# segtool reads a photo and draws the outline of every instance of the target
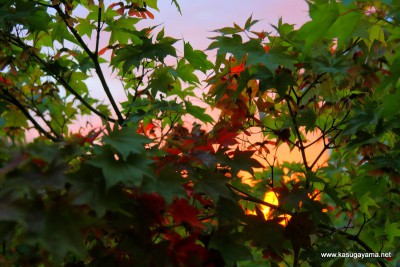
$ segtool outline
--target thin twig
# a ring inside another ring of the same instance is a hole
[[[96,33],[96,42],[95,53],[94,53],[96,57],[98,56],[99,46],[100,41],[101,27],[101,15],[102,9],[100,5],[99,4],[98,13],[98,17]]]
[[[300,99],[297,101],[299,101],[315,86],[318,82],[319,84],[319,80],[324,74],[325,76],[325,72],[323,73],[322,73],[318,75],[317,76],[315,80],[311,83],[303,93],[298,99]]]
[[[301,156],[302,154],[303,163],[305,167],[306,171],[312,170],[311,169],[308,165],[304,146],[299,129],[295,117],[295,115],[290,104],[290,100],[288,95],[286,98],[287,98],[286,102],[289,110],[292,121],[294,126],[294,130],[297,136],[300,148]],[[308,181],[306,181],[306,187],[308,187]]]

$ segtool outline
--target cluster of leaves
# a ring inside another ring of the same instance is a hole
[[[77,0],[23,1],[7,0],[0,3],[0,128],[0,233],[2,244],[0,263],[4,266],[277,266],[283,264],[297,266],[340,266],[354,263],[386,265],[398,261],[399,227],[400,184],[399,139],[399,75],[400,3],[396,1],[308,1],[311,20],[299,29],[280,21],[273,33],[251,31],[256,21],[250,17],[243,27],[236,24],[218,30],[209,48],[218,54],[215,64],[208,61],[205,53],[184,42],[183,55],[177,55],[174,45],[177,41],[155,27],[136,29],[138,22],[153,18],[157,7],[157,0],[142,1],[136,0],[109,3]],[[210,107],[221,111],[216,122],[192,101],[196,96],[192,90],[201,84],[195,72],[211,73],[208,81],[210,88],[204,98]],[[69,132],[68,127],[85,115],[97,116],[103,120],[103,127],[85,134]],[[322,258],[321,252],[392,252],[392,258]],[[107,82],[107,71],[113,72],[120,80],[128,101],[117,103]],[[93,76],[99,79],[110,105],[97,100],[87,82]],[[301,153],[300,162],[283,162],[276,157],[284,146]],[[191,128],[182,124],[186,114],[211,127],[207,132],[196,122]],[[40,135],[27,145],[23,143],[24,134],[33,127]],[[278,199],[274,202],[262,200],[266,192],[272,192]],[[244,171],[251,175],[251,186],[241,178]],[[329,162],[321,165],[321,160],[329,151]],[[308,153],[310,149],[319,150],[315,155]]]

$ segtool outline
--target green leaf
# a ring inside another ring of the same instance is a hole
[[[181,15],[182,15],[181,9],[179,4],[177,0],[172,0],[171,4],[172,2],[176,7]]]
[[[77,172],[69,173],[68,181],[71,185],[70,193],[74,196],[72,204],[77,205],[88,205],[94,210],[98,218],[102,217],[107,211],[118,211],[120,207],[119,203],[124,196],[121,194],[119,189],[112,188],[106,192],[105,181],[101,169],[100,169],[88,164],[83,164]]]
[[[308,50],[317,42],[324,38],[328,31],[334,23],[339,16],[339,12],[338,8],[337,3],[333,1],[330,1],[323,4],[311,4],[309,1],[310,15],[312,20],[303,25],[299,30],[296,35],[298,40],[303,40],[305,43],[305,49]]]
[[[148,88],[150,89],[153,96],[156,96],[158,92],[161,92],[166,94],[171,90],[174,88],[174,83],[176,82],[172,73],[175,72],[172,67],[168,66],[164,67],[157,68],[152,74],[149,83]]]
[[[243,31],[241,28],[233,27],[223,27],[225,28],[221,28],[216,30],[215,31],[225,35],[234,34],[235,34],[239,33]]]
[[[96,28],[93,23],[89,23],[86,18],[78,18],[79,23],[76,27],[77,32],[78,30],[79,35],[83,36],[85,35],[90,38],[95,28]]]
[[[137,187],[140,186],[145,175],[151,174],[149,166],[152,161],[146,158],[139,154],[130,155],[126,160],[118,159],[113,151],[110,146],[104,146],[101,148],[97,147],[98,152],[97,156],[89,161],[88,163],[92,165],[101,169],[104,175],[105,179],[105,186],[107,191],[112,187],[121,183],[128,186],[133,186]]]
[[[157,0],[146,0],[146,2],[147,6],[156,10],[159,11],[157,4]]]
[[[84,239],[82,231],[89,225],[86,215],[85,215],[72,207],[66,205],[66,203],[59,202],[54,204],[46,209],[36,203],[29,203],[25,211],[26,221],[24,226],[25,230],[25,239],[23,244],[34,246],[40,245],[52,255],[53,261],[60,262],[67,254],[71,253],[78,258],[82,258],[86,256],[86,248],[84,244]]]
[[[171,204],[176,197],[180,197],[184,198],[188,195],[184,189],[183,185],[186,181],[181,177],[181,175],[171,168],[167,167],[167,168],[162,169],[159,176],[155,179],[148,179],[144,180],[143,187],[143,191],[149,193],[157,193],[161,195],[165,200],[167,204]]]
[[[233,155],[232,159],[229,163],[232,169],[232,174],[236,176],[239,171],[246,171],[253,175],[254,175],[254,171],[253,168],[260,168],[264,167],[256,159],[252,158],[254,151],[240,151],[237,147]]]
[[[362,17],[362,11],[358,10],[357,5],[342,6],[344,5],[339,4],[341,16],[338,17],[329,30],[329,34],[334,38],[338,38],[338,48],[340,49],[345,47],[354,35],[354,31],[355,31]],[[343,27],[344,24],[347,27]]]
[[[250,28],[255,24],[260,21],[258,20],[252,20],[252,16],[250,16],[245,23],[245,29],[248,31],[250,31]]]
[[[232,37],[222,36],[213,37],[210,39],[215,40],[215,41],[211,43],[207,49],[207,50],[218,49],[217,53],[218,55],[226,53],[234,53],[237,58],[241,58],[243,57],[245,53],[241,50],[242,40],[241,36],[237,34],[233,34]]]
[[[324,192],[335,202],[335,204],[343,208],[345,208],[345,204],[339,197],[339,192],[333,188],[330,188],[328,184],[326,184],[324,188]]]
[[[185,82],[190,83],[188,84],[198,85],[201,83],[200,82],[198,78],[194,73],[195,70],[192,65],[186,64],[185,60],[183,59],[179,61],[178,64],[176,71],[181,79]]]
[[[122,160],[126,160],[130,154],[140,154],[145,150],[143,146],[151,141],[148,138],[142,135],[137,134],[132,128],[126,127],[120,128],[122,129],[115,128],[113,132],[108,135],[104,136],[102,140],[106,144],[111,146],[117,150],[122,156]]]
[[[122,66],[123,73],[127,73],[132,67],[136,68],[140,66],[140,62],[145,59],[152,60],[156,60],[162,62],[168,55],[176,57],[176,51],[172,44],[174,44],[177,40],[169,37],[165,37],[157,43],[152,43],[150,39],[146,38],[142,39],[144,43],[137,45],[125,45],[124,48],[121,48],[115,51],[115,55],[112,60],[112,64],[116,67],[119,63],[123,63],[123,68]]]
[[[160,30],[162,31],[159,31],[156,37],[156,40],[159,41],[163,39],[164,37],[165,32],[165,28],[164,27]]]
[[[305,126],[306,128],[306,132],[313,131],[317,119],[317,115],[312,109],[308,108],[304,110],[302,110],[299,112],[299,116],[296,121],[299,126]]]
[[[204,73],[208,70],[212,69],[213,68],[213,64],[209,61],[207,59],[207,55],[203,52],[199,50],[193,50],[193,47],[188,43],[184,42],[184,57],[195,69],[199,69],[200,70]]]
[[[218,251],[221,253],[226,263],[226,266],[234,266],[237,261],[253,260],[253,257],[248,247],[243,244],[240,240],[235,234],[227,235],[217,235],[212,236],[209,247]]]
[[[400,223],[398,222],[394,223],[390,223],[389,219],[387,217],[385,224],[385,229],[384,231],[387,237],[389,242],[392,243],[396,237],[400,237]]]
[[[382,116],[383,116],[388,119],[394,118],[393,117],[394,115],[399,114],[398,102],[399,104],[400,102],[400,90],[396,90],[394,94],[389,94],[385,96],[384,95],[383,103]]]
[[[207,109],[196,106],[195,106],[188,101],[185,101],[185,104],[186,110],[189,114],[198,119],[204,122],[206,122],[210,123],[214,122],[213,118],[204,112]]]
[[[281,72],[275,75],[273,80],[273,84],[276,89],[279,96],[283,98],[285,97],[287,92],[290,87],[291,86],[295,86],[297,85],[295,79],[294,81],[294,77],[288,72],[284,70],[281,71]]]
[[[28,26],[31,31],[41,31],[48,32],[49,28],[49,23],[51,22],[51,18],[48,13],[43,10],[37,10],[31,14],[26,18]]]
[[[360,206],[360,211],[362,211],[364,213],[369,217],[371,217],[370,211],[370,207],[373,207],[380,208],[379,206],[370,194],[370,192],[368,192],[358,199]]]

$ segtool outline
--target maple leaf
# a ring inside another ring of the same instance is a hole
[[[259,162],[253,158],[252,157],[254,153],[254,151],[240,151],[238,147],[237,147],[233,154],[232,160],[230,164],[232,168],[232,174],[236,175],[239,171],[244,170],[242,171],[247,171],[253,175],[254,175],[254,171],[253,168],[261,168],[265,167],[259,163],[261,162]]]
[[[148,166],[152,161],[149,159],[143,158],[143,156],[137,154],[131,155],[125,159],[127,160],[116,159],[113,151],[108,145],[103,147],[95,147],[99,152],[97,157],[89,161],[89,165],[90,164],[99,168],[102,169],[104,175],[106,188],[108,190],[112,187],[120,183],[128,185],[139,186],[142,182],[144,176],[149,174]]]
[[[246,64],[242,63],[241,64],[237,66],[231,67],[230,72],[230,74],[234,75],[235,74],[239,75],[240,73],[244,71],[245,67],[245,65]]]
[[[295,253],[299,252],[300,248],[306,248],[311,247],[311,240],[310,235],[316,231],[315,223],[309,218],[309,213],[305,212],[301,212],[303,213],[294,214],[291,218],[286,228],[285,227],[284,235],[291,240]]]
[[[198,235],[197,233],[189,235],[188,237],[182,238],[175,233],[169,233],[167,238],[172,241],[169,253],[174,262],[174,266],[205,266],[200,263],[205,261],[207,254],[207,250],[202,246],[196,243],[198,239]]]
[[[141,195],[139,199],[138,198],[139,205],[145,213],[144,216],[145,216],[150,220],[148,221],[154,222],[161,225],[165,222],[163,214],[166,209],[166,202],[164,198],[158,194],[156,193],[146,193],[142,195]]]
[[[128,156],[132,153],[140,153],[144,151],[144,144],[148,143],[150,140],[146,137],[136,133],[132,129],[125,127],[121,129],[115,129],[110,135],[103,137],[103,142],[115,148],[122,156],[123,160],[126,160]]]
[[[189,224],[193,227],[199,228],[202,229],[205,227],[199,220],[197,216],[199,212],[196,208],[190,205],[186,199],[177,199],[171,204],[169,208],[169,212],[173,218],[175,223],[178,224],[182,224],[180,223],[185,222]]]

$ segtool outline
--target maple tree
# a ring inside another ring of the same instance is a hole
[[[182,54],[177,53],[175,45],[179,40],[166,36],[163,29],[153,26],[140,27],[139,21],[150,24],[158,9],[156,0],[99,1],[61,0],[39,0],[27,1],[5,0],[0,3],[0,235],[2,243],[0,261],[2,266],[305,266],[390,266],[399,262],[400,218],[399,110],[396,105],[400,102],[399,77],[400,2],[395,0],[375,1],[308,1],[310,20],[298,29],[280,20],[273,33],[253,31],[255,21],[251,16],[244,24],[218,29],[208,49],[217,53],[216,62],[210,62],[205,53],[184,42]],[[204,107],[193,105],[194,89],[201,85],[197,73],[208,74],[209,87],[201,99],[220,113],[215,122]],[[320,255],[325,252],[391,252],[391,257],[325,258]],[[73,132],[70,127],[88,115],[100,118],[103,126],[83,132]],[[301,160],[296,163],[280,160],[279,153],[284,147],[300,152]],[[118,89],[110,87],[110,75],[118,78],[127,100],[119,104],[115,97]],[[98,79],[107,101],[96,99],[97,91],[90,87],[90,79]],[[190,128],[183,122],[191,115],[197,120]],[[25,136],[34,131],[39,135],[30,142],[25,142]],[[328,153],[327,163],[320,162]],[[312,149],[320,150],[315,154],[308,152]]]

